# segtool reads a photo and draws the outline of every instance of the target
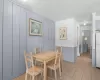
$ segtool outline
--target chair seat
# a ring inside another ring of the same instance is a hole
[[[59,64],[53,65],[55,64],[49,64],[48,63],[47,68],[53,69],[54,70],[59,68]]]
[[[43,72],[43,69],[39,67],[35,66],[30,68],[27,70],[27,73],[33,76],[35,76]]]

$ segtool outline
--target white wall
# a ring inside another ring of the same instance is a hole
[[[58,21],[56,22],[55,35],[56,35],[55,38],[55,42],[56,46],[60,46],[69,47],[76,47],[77,45],[77,24],[75,20],[76,19],[70,18],[72,19],[61,20],[63,21]],[[61,27],[67,27],[67,40],[60,40],[59,37],[59,28]]]
[[[77,29],[78,25],[76,21],[74,20],[76,19],[71,18],[70,19],[62,20],[63,21],[58,21],[56,22],[55,33],[55,45],[58,46],[62,46],[62,50],[64,58],[65,61],[74,62],[76,61],[77,57],[77,50],[78,52],[77,48],[78,50],[77,43],[77,38],[78,40],[77,35]],[[66,27],[67,29],[67,39],[65,40],[60,40],[59,37],[59,28],[61,27]]]

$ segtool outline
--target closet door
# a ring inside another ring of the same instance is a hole
[[[3,1],[1,0],[0,1],[0,80],[2,80],[2,10],[3,12],[2,8],[3,9],[2,3],[3,5]]]
[[[3,80],[12,80],[12,3],[7,0],[4,0],[4,12],[3,27]]]
[[[20,75],[24,73],[25,73],[25,69],[26,69],[25,65],[24,52],[25,50],[26,52],[26,38],[27,40],[26,35],[27,35],[26,32],[26,26],[27,28],[26,24],[27,26],[26,15],[26,11],[22,8],[21,7],[20,18],[21,18],[20,21],[20,62],[19,60],[20,66],[19,64]]]
[[[20,47],[19,49],[20,45],[20,41],[19,43],[20,37],[19,38],[20,33],[19,35],[20,31],[20,27],[19,29],[20,25],[20,7],[14,4],[13,5],[13,76],[14,78],[19,76],[19,70],[20,72],[19,67],[19,60],[20,54],[19,56],[20,52]]]

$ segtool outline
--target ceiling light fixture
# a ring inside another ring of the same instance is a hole
[[[83,22],[84,26],[87,25],[88,22],[84,20],[84,24]]]
[[[84,23],[84,27],[86,24],[87,23]]]

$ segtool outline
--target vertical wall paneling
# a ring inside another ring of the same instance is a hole
[[[52,39],[52,28],[52,26],[50,30],[51,30],[50,32],[51,32],[50,34],[51,36],[51,41]]]
[[[29,42],[31,42],[30,39],[31,38],[33,37],[31,36],[29,36],[29,18],[33,18],[31,17],[32,15],[28,10],[26,14],[27,16],[27,21],[26,19],[27,25],[26,24],[27,28],[26,26],[27,31],[27,35],[26,33],[27,39],[27,45],[26,43],[27,47],[27,52],[29,52],[33,50],[33,48],[31,47],[33,47],[32,43]],[[33,42],[34,42],[34,41],[33,40]]]
[[[3,27],[3,80],[12,80],[12,3],[7,0],[4,0],[4,12]]]
[[[49,39],[49,30],[48,25],[46,21],[44,21],[44,31],[43,29],[44,33],[43,31],[44,35],[43,42],[44,47],[43,45],[44,51],[47,51],[49,48],[48,44],[50,43],[48,43]],[[45,28],[45,26],[46,26],[46,27]]]
[[[47,45],[46,43],[47,50],[50,50],[50,29],[48,25],[48,36]]]
[[[51,36],[51,50],[53,50],[53,45],[52,34],[52,26],[51,29],[50,33],[51,32],[50,34]]]
[[[49,44],[49,50],[52,50],[52,37],[51,28],[53,27],[49,27],[49,42],[48,40]]]
[[[19,35],[21,34],[19,34],[20,20],[20,7],[14,4],[13,5],[13,77],[15,77],[19,76],[19,52],[20,54],[19,47]]]
[[[53,24],[51,23],[49,23],[49,49],[52,50],[54,49],[53,42],[53,35],[55,35],[53,31]]]
[[[48,26],[48,40],[50,40],[50,34],[49,36],[50,31]]]
[[[53,46],[54,48],[52,49],[55,49],[55,23],[51,23],[54,25],[52,25],[53,27],[53,33],[52,31],[53,35]]]
[[[27,10],[16,4],[11,1],[7,0],[0,0],[0,80],[12,80],[12,78],[14,78],[24,73],[25,71],[25,64],[24,55],[24,51],[25,49],[28,53],[29,52],[33,51],[35,47],[42,47],[43,52],[44,51],[47,51],[53,49],[54,45],[54,39],[53,35],[55,35],[52,29],[54,27],[54,23],[52,26],[52,21],[37,14],[33,12]],[[43,26],[43,36],[29,36],[29,18],[35,19],[36,20],[42,22]],[[4,9],[2,10],[2,1],[4,1]],[[2,12],[3,10],[3,14],[4,13],[2,17]],[[3,55],[3,59],[2,57]],[[3,60],[3,64],[2,62]],[[2,69],[3,67],[3,71]],[[3,76],[2,74],[3,72]]]
[[[2,20],[3,14],[2,13],[3,9],[3,5],[1,4],[3,4],[3,0],[0,0],[0,80],[2,80]]]
[[[42,36],[30,36],[29,33],[29,18],[31,18],[38,21],[42,22],[42,18],[37,15],[37,14],[27,11],[27,46],[28,50],[27,48],[28,52],[29,52],[33,51],[35,47],[40,47],[40,46],[42,42]]]
[[[53,50],[53,35],[52,26],[51,29],[51,50]]]
[[[26,11],[22,8],[21,7],[20,18],[21,18],[20,21],[20,62],[19,60],[20,66],[19,65],[20,74],[26,73],[25,72],[25,64],[24,55],[24,51],[26,51],[26,22],[27,24],[26,19]]]
[[[54,34],[53,33],[53,26],[51,29],[51,34],[52,46],[52,50],[54,50],[54,44],[53,39],[53,35],[56,35]]]
[[[26,52],[28,51],[28,47],[27,44],[28,46],[27,41],[27,37],[28,35],[27,34],[29,34],[27,31],[27,27],[28,23],[27,20],[28,22],[27,17],[27,10],[26,12]]]
[[[53,50],[54,50],[55,46],[55,33],[54,24],[51,20],[48,20],[44,21],[44,28],[43,32],[44,30],[43,34],[44,32],[43,41],[43,45],[44,51]]]
[[[45,44],[46,42],[45,41],[47,34],[44,33],[48,32],[48,29],[44,27],[43,28],[43,40],[42,47],[42,51],[46,50],[45,49]],[[43,26],[47,25],[45,23],[45,22],[42,22]]]
[[[54,51],[55,47],[55,42],[53,36],[54,34],[55,36],[54,29],[52,26],[52,48]]]
[[[55,25],[54,22],[52,26],[53,26],[52,34],[53,32],[52,36],[53,34],[53,49],[55,49]]]

